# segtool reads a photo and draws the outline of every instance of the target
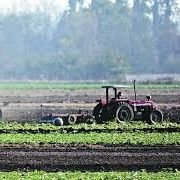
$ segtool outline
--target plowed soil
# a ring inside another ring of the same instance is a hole
[[[84,110],[88,110],[91,114],[93,108],[96,104],[96,100],[100,98],[105,98],[105,93],[103,88],[98,90],[26,90],[28,91],[22,90],[17,90],[13,91],[9,90],[8,91],[0,92],[0,102],[1,108],[3,112],[3,119],[10,121],[14,120],[17,121],[23,121],[27,122],[38,121],[42,114],[55,113],[67,113],[71,114],[73,113],[77,113],[79,109]],[[138,90],[138,99],[143,100],[147,94],[151,94],[153,100],[159,108],[163,111],[164,115],[164,119],[173,121],[180,122],[180,90],[176,89],[177,90],[171,90],[165,89],[167,90]],[[126,97],[130,99],[134,99],[132,90],[125,90],[123,93],[123,97]]]
[[[152,147],[144,146],[123,146],[97,145],[61,145],[56,144],[52,145],[0,145],[0,171],[25,170],[31,170],[38,169],[36,170],[55,171],[76,170],[95,171],[104,170],[102,171],[117,170],[134,170],[145,169],[155,171],[159,170],[163,168],[170,168],[179,169],[180,165],[180,146],[150,146]]]

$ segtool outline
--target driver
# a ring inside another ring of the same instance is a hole
[[[117,95],[117,98],[120,99],[122,94],[120,90]]]

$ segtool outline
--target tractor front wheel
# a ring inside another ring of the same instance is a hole
[[[117,109],[116,114],[116,118],[117,122],[122,123],[128,122],[133,120],[134,118],[134,114],[133,110],[131,106],[127,104],[123,104]]]
[[[153,110],[150,114],[149,119],[149,123],[152,124],[161,123],[163,120],[163,113],[159,110]]]

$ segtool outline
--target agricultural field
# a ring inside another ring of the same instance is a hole
[[[39,120],[42,115],[50,113],[76,113],[80,109],[91,112],[96,103],[96,99],[103,98],[105,95],[104,89],[100,88],[102,84],[93,84],[41,83],[34,83],[0,83],[0,103],[3,115],[0,125],[0,172],[0,178],[5,177],[9,179],[14,176],[18,179],[32,179],[36,177],[40,179],[47,179],[53,177],[58,180],[59,176],[65,179],[73,178],[86,179],[157,179],[161,179],[169,177],[169,179],[179,179],[180,155],[180,84],[143,84],[137,85],[137,98],[142,99],[147,95],[151,94],[152,98],[164,114],[165,122],[160,124],[150,125],[144,122],[138,121],[125,124],[119,124],[114,121],[104,125],[94,124],[86,124],[82,123],[74,125],[62,126],[61,127],[48,124],[38,124]],[[124,97],[133,98],[133,88],[122,90]],[[5,173],[4,171],[10,171]]]
[[[42,124],[38,125],[32,124],[6,123],[2,123],[0,127],[0,171],[20,171],[25,170],[36,171],[34,170],[57,173],[63,171],[79,171],[79,176],[81,171],[87,171],[90,173],[88,177],[94,176],[89,172],[103,172],[99,177],[100,178],[108,172],[107,178],[120,176],[126,177],[125,174],[130,177],[134,174],[127,171],[132,171],[138,173],[137,179],[142,175],[140,172],[143,168],[151,172],[161,172],[163,170],[170,171],[172,176],[177,176],[180,163],[180,143],[179,124],[172,123],[151,125],[140,123],[135,123],[123,125],[118,125],[114,123],[103,125],[99,125],[93,124],[89,125],[85,124],[63,127],[58,127],[48,124]],[[149,174],[143,174],[146,178]],[[152,173],[148,176],[153,178]],[[123,171],[124,175],[120,173],[119,171]]]
[[[22,83],[11,83],[5,82],[0,84],[0,102],[1,108],[3,112],[3,119],[10,121],[17,121],[30,122],[38,120],[42,114],[53,113],[76,113],[80,109],[87,110],[91,113],[93,108],[96,104],[96,100],[100,98],[105,98],[105,90],[101,88],[102,83],[98,84],[86,83],[81,83],[77,84],[73,83],[42,83],[38,82]],[[137,98],[141,100],[145,98],[146,95],[151,95],[153,100],[157,105],[164,113],[164,119],[177,122],[180,121],[180,115],[179,117],[180,107],[180,86],[179,82],[174,84],[137,84]],[[122,90],[123,96],[132,99],[134,99],[133,87]]]

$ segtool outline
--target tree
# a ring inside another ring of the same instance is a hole
[[[176,47],[174,47],[178,44],[176,43],[176,39],[179,39],[177,33],[177,23],[175,19],[174,21],[175,16],[178,16],[175,13],[178,8],[178,6],[175,0],[154,0],[154,3],[152,7],[153,15],[153,31],[155,40],[155,44],[157,51],[157,62],[159,65],[159,67],[167,66],[167,62],[170,57],[173,58],[174,51]],[[160,72],[164,71],[162,67]],[[171,63],[169,64],[168,62],[168,66],[172,64]]]

